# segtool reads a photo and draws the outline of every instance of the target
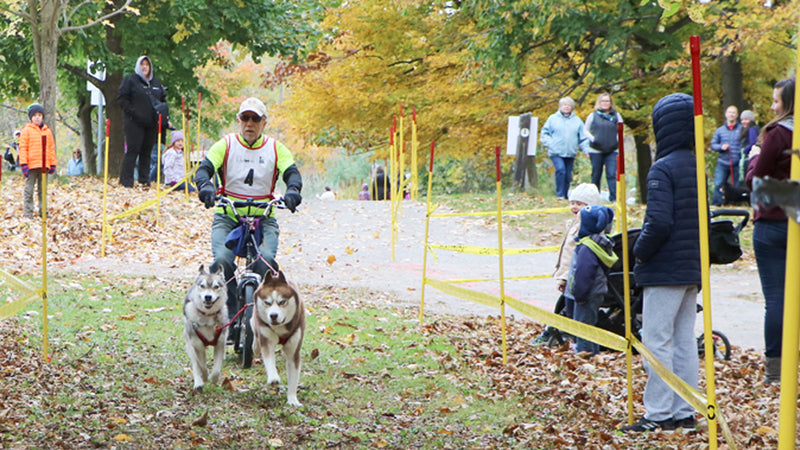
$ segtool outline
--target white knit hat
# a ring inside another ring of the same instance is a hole
[[[593,205],[602,203],[599,191],[595,184],[587,183],[582,183],[575,188],[570,192],[568,197],[570,201],[574,201],[581,202],[587,205]]]

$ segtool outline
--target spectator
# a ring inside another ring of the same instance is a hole
[[[564,292],[565,304],[573,303],[573,319],[579,322],[595,326],[598,320],[598,312],[608,290],[608,272],[618,259],[613,250],[613,243],[604,233],[613,220],[614,214],[613,209],[597,204],[584,207],[580,210],[580,228],[576,239],[577,243],[571,261],[567,286]],[[576,351],[581,352],[599,353],[599,345],[591,341],[576,337]]]
[[[123,159],[120,175],[120,184],[125,187],[134,187],[134,168],[137,164],[138,157],[138,174],[139,182],[143,187],[148,187],[150,183],[151,150],[156,143],[158,132],[158,113],[166,114],[166,89],[158,78],[154,76],[151,60],[146,56],[140,56],[137,61],[135,67],[135,73],[125,77],[119,87],[117,100],[123,111],[123,117],[126,145],[126,152]],[[162,126],[166,127],[167,117],[162,117]]]
[[[170,187],[180,183],[175,189],[178,190],[184,190],[188,187],[184,185],[185,171],[185,157],[183,152],[184,146],[184,136],[182,130],[175,130],[171,132],[170,141],[170,145],[166,149],[162,157],[164,180],[165,185]],[[188,189],[189,192],[194,192],[195,188],[189,182]]]
[[[600,189],[603,170],[605,169],[607,185],[609,192],[609,201],[613,203],[616,201],[616,174],[619,143],[618,142],[618,124],[623,122],[621,115],[615,110],[611,94],[604,93],[599,95],[595,104],[595,110],[587,116],[585,127],[585,131],[590,141],[590,148],[588,152],[592,166],[591,181]]]
[[[35,103],[29,106],[27,111],[30,122],[25,125],[21,133],[19,145],[19,157],[21,170],[26,179],[24,190],[24,217],[29,218],[33,217],[33,195],[35,186],[37,191],[38,213],[41,218],[43,212],[42,201],[42,170],[54,175],[57,163],[55,144],[52,132],[44,122],[44,109],[41,104]]]
[[[319,199],[324,201],[335,200],[336,196],[332,190],[329,186],[325,186],[324,191],[322,194],[318,195]]]
[[[84,174],[84,167],[82,159],[82,154],[80,149],[76,148],[73,152],[73,156],[68,163],[67,172],[67,176],[76,176]]]
[[[369,200],[371,199],[369,189],[369,185],[366,183],[364,183],[360,192],[358,198],[358,200]]]
[[[730,185],[735,187],[738,183],[738,178],[739,172],[733,168],[738,168],[738,164],[740,157],[740,137],[742,125],[738,123],[738,109],[734,106],[729,106],[725,111],[726,123],[718,128],[715,132],[711,142],[711,149],[718,153],[717,161],[714,178],[714,186],[712,198],[712,206],[721,206],[723,198],[722,189],[723,184],[726,183],[729,176],[731,179]]]
[[[785,212],[779,207],[766,209],[762,207],[754,211],[753,244],[762,290],[765,301],[764,335],[765,343],[765,384],[778,384],[780,380],[786,262],[788,222]],[[746,181],[748,188],[752,188],[752,177],[770,177],[781,180],[790,178],[794,101],[796,79],[792,77],[778,81],[774,87],[771,109],[775,114],[775,118],[765,125],[758,138],[758,144],[752,147]]]
[[[557,258],[554,276],[556,286],[562,297],[566,286],[569,273],[571,259],[577,244],[576,240],[580,227],[580,217],[579,213],[583,207],[600,203],[601,199],[600,194],[596,186],[590,183],[584,183],[579,185],[569,193],[570,211],[573,215],[565,224],[565,234],[561,244]],[[552,328],[548,326],[540,336],[534,340],[534,344],[546,344],[552,334]],[[574,303],[565,301],[565,316],[572,318],[574,311]]]
[[[385,174],[382,166],[377,166],[373,179],[371,183],[371,194],[373,200],[387,200],[390,198],[391,190],[391,184],[389,178]]]
[[[6,148],[4,159],[7,163],[8,171],[15,171],[19,164],[19,145],[18,143],[21,132],[19,130],[15,130],[13,134],[13,140]]]
[[[699,368],[697,346],[694,330],[696,311],[696,299],[701,280],[697,183],[693,146],[694,132],[694,110],[692,97],[684,94],[671,94],[659,100],[653,109],[652,118],[656,144],[656,159],[647,176],[647,206],[641,232],[633,248],[635,259],[634,275],[636,284],[643,288],[642,333],[643,343],[661,363],[693,389],[697,388]],[[641,432],[656,430],[689,429],[695,427],[694,408],[671,389],[645,360],[645,368],[648,376],[643,397],[646,414],[635,424],[622,427],[623,432]]]
[[[212,146],[196,172],[195,179],[199,198],[208,209],[214,206],[218,190],[211,179],[217,177],[220,183],[219,194],[235,202],[250,199],[265,201],[273,197],[277,181],[281,175],[287,189],[283,196],[285,207],[294,213],[301,202],[302,178],[291,153],[285,145],[263,134],[267,121],[267,116],[265,104],[256,98],[248,98],[241,103],[237,116],[238,132],[226,135]],[[218,207],[215,212],[211,232],[211,242],[214,262],[210,268],[212,272],[222,267],[224,271],[228,290],[228,308],[231,318],[237,313],[236,279],[234,275],[235,265],[235,253],[225,245],[229,233],[239,226],[234,214],[226,208]],[[253,270],[263,277],[269,268],[275,273],[278,268],[275,258],[278,246],[279,228],[273,212],[270,216],[259,221],[263,238],[258,250],[261,257],[253,266]],[[253,215],[254,211],[247,207],[239,209],[239,215]]]
[[[579,147],[588,154],[589,148],[589,140],[585,132],[583,121],[573,112],[575,104],[569,96],[559,100],[559,111],[549,117],[542,128],[540,135],[540,141],[547,149],[548,155],[552,161],[555,169],[555,179],[556,193],[559,198],[567,199],[567,195],[571,184],[574,161]]]
[[[749,110],[744,110],[740,116],[740,121],[742,125],[742,129],[740,135],[740,146],[741,152],[740,165],[741,175],[740,180],[744,180],[747,170],[749,160],[749,156],[752,146],[756,143],[760,130],[756,123],[754,113]]]

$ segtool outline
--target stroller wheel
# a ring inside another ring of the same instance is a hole
[[[712,343],[714,351],[714,358],[725,360],[730,360],[731,354],[731,345],[729,339],[722,333],[712,329]],[[704,334],[700,334],[697,339],[698,351],[699,356],[703,357],[705,353]]]
[[[546,345],[551,348],[555,348],[563,346],[565,342],[567,342],[568,338],[558,330],[554,329],[548,338]]]

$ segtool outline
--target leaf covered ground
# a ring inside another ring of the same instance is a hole
[[[336,286],[300,286],[309,310],[309,330],[303,352],[302,409],[287,408],[283,390],[265,387],[263,369],[238,370],[230,354],[223,369],[223,384],[198,395],[191,392],[191,374],[180,337],[180,295],[188,285],[186,279],[165,287],[164,273],[144,274],[133,268],[114,277],[70,272],[78,260],[97,257],[103,187],[90,178],[63,181],[51,190],[48,226],[50,259],[56,269],[52,285],[51,362],[42,360],[40,305],[32,304],[28,312],[0,322],[0,443],[7,448],[611,448],[706,448],[708,436],[702,425],[696,434],[658,433],[647,436],[626,436],[614,430],[627,420],[624,355],[611,352],[588,359],[564,350],[530,345],[542,326],[529,320],[508,319],[508,364],[502,364],[500,325],[496,317],[457,317],[428,315],[421,326],[413,309],[394,309],[392,293],[343,289]],[[115,222],[107,257],[125,262],[128,252],[137,252],[136,260],[158,262],[163,271],[205,259],[207,250],[191,244],[206,235],[210,217],[197,202],[186,203],[182,194],[172,194],[162,204],[158,228],[153,211]],[[774,448],[777,444],[779,388],[764,386],[760,352],[735,348],[732,360],[716,362],[718,402],[739,448]],[[21,218],[21,182],[13,179],[2,182],[5,211],[1,219],[3,242],[14,243],[0,248],[0,267],[22,277],[35,277],[40,249],[36,239],[40,223]],[[109,209],[115,213],[153,196],[151,191],[110,189]],[[638,357],[634,364],[634,404],[639,417],[645,378]],[[4,299],[14,298],[5,287],[0,286]]]

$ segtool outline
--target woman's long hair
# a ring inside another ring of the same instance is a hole
[[[600,102],[604,97],[608,97],[608,98],[610,102],[610,106],[609,111],[615,110],[614,102],[613,101],[613,97],[608,93],[601,93],[597,98],[595,103],[594,108],[597,111],[602,111],[600,104]]]
[[[779,122],[789,117],[793,117],[794,105],[794,101],[796,78],[792,77],[780,80],[774,85],[774,89],[781,89],[780,96],[783,106],[783,113],[777,116],[768,123],[761,129],[757,141],[757,145],[762,145],[764,135],[767,129],[772,127]]]

